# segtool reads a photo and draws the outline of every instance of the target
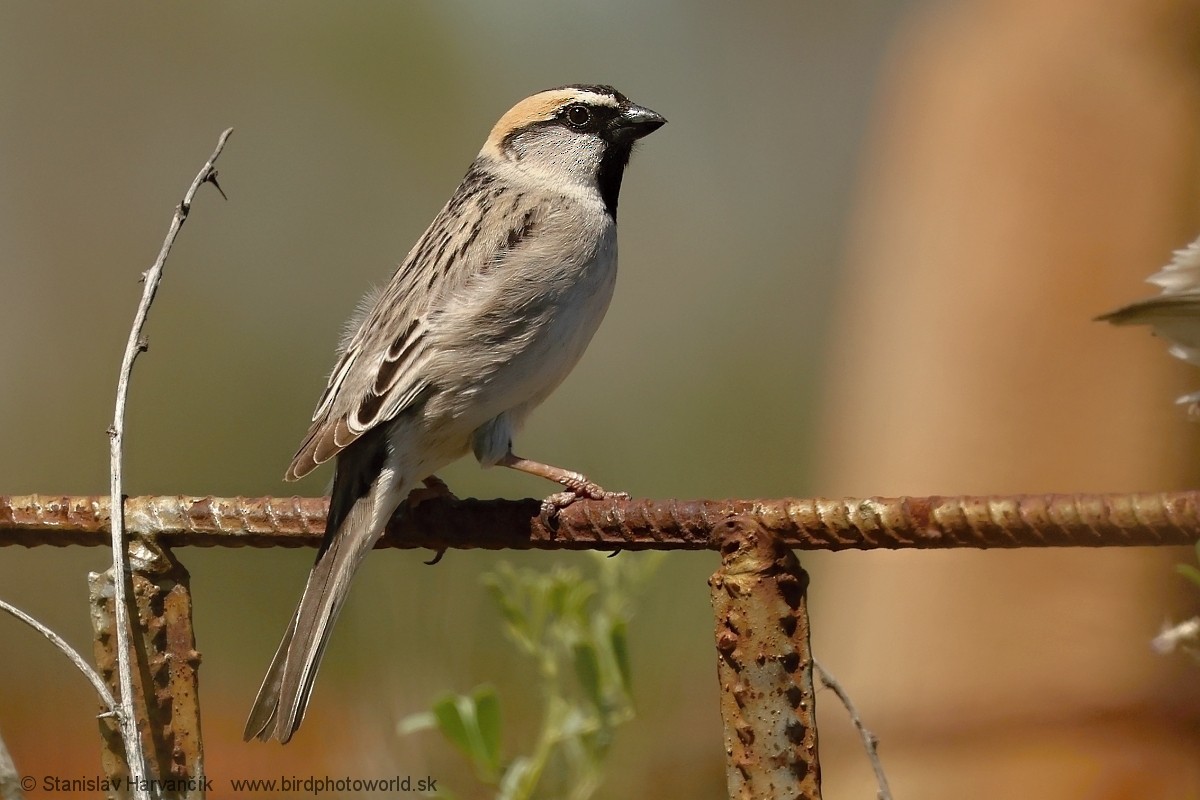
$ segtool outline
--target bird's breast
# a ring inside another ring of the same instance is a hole
[[[615,226],[603,223],[598,231],[581,230],[579,224],[556,230],[551,219],[537,238],[479,277],[471,292],[439,321],[442,357],[439,365],[444,409],[471,427],[506,412],[519,418],[545,399],[576,365],[603,319],[613,295],[617,269],[617,246]]]

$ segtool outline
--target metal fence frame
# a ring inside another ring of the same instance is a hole
[[[393,521],[379,547],[577,550],[717,550],[721,565],[709,580],[730,798],[820,798],[820,772],[806,596],[809,580],[792,550],[996,548],[1190,545],[1200,540],[1200,492],[962,497],[664,501],[580,501],[550,520],[541,515],[538,501],[431,499]],[[313,547],[321,541],[327,504],[324,498],[234,498],[163,496],[125,499],[136,632],[130,647],[135,670],[135,711],[151,775],[165,797],[203,798],[205,780],[189,575],[171,549],[186,546]],[[107,546],[111,507],[107,496],[0,496],[0,546]],[[108,572],[91,578],[95,661],[111,692],[117,693],[112,577]],[[105,775],[125,781],[130,777],[123,744],[111,715],[100,720]]]

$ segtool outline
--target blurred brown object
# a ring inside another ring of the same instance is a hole
[[[1200,457],[1196,429],[1171,403],[1182,387],[1200,386],[1200,372],[1175,363],[1145,332],[1113,329],[1090,321],[1097,314],[1153,291],[1140,283],[1200,230],[1197,152],[1200,131],[1200,5],[1184,1],[1050,2],[980,1],[924,6],[897,40],[881,92],[833,335],[819,494],[918,494],[1169,489],[1195,483]],[[1200,798],[1200,670],[1182,660],[1156,657],[1147,644],[1178,596],[1197,606],[1170,564],[1188,557],[1177,550],[850,554],[812,558],[815,652],[847,687],[881,741],[881,753],[897,797],[950,798]],[[821,703],[826,798],[872,796],[870,771],[830,703]]]

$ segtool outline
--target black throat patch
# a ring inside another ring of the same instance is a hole
[[[615,222],[617,215],[618,198],[624,171],[630,159],[633,144],[621,144],[608,142],[602,157],[597,177],[599,191],[608,213]]]

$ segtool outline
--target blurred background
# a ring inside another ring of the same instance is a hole
[[[134,370],[125,478],[129,494],[322,494],[329,470],[293,486],[280,480],[323,385],[341,324],[370,284],[383,282],[451,192],[500,113],[532,91],[569,82],[607,82],[671,120],[636,153],[622,193],[622,274],[610,314],[583,362],[518,440],[521,454],[583,471],[607,487],[650,497],[869,495],[1180,489],[1197,483],[1197,430],[1170,401],[1200,381],[1145,332],[1095,325],[1092,316],[1151,292],[1140,282],[1200,230],[1200,4],[1196,0],[698,3],[57,4],[0,2],[0,494],[107,492],[107,440],[117,368],[140,289],[179,197],[227,125],[237,129],[218,166],[228,202],[205,187],[172,256],[148,326],[150,350]],[[876,731],[897,798],[1200,798],[1200,670],[1153,654],[1147,644],[1163,620],[1197,612],[1197,598],[1170,569],[1186,552],[1116,551],[809,554],[816,654],[845,684]],[[398,736],[394,725],[444,691],[495,683],[518,752],[538,701],[478,579],[500,559],[533,566],[575,562],[581,554],[453,552],[432,568],[416,552],[380,551],[368,559],[332,640],[305,725],[288,747],[241,743],[243,719],[305,580],[311,551],[181,550],[193,578],[207,768],[221,798],[231,776],[432,774],[473,798],[463,763],[436,735]],[[602,797],[723,798],[726,794],[708,590],[715,554],[677,553],[665,560],[630,630],[639,719],[622,729]],[[99,771],[94,696],[74,669],[29,629],[0,617],[0,728],[21,773],[87,776]],[[109,563],[100,549],[0,549],[0,593],[90,653],[85,574]],[[870,773],[835,699],[820,694],[826,799],[873,797]],[[464,461],[442,475],[460,496],[544,496],[553,486]]]

